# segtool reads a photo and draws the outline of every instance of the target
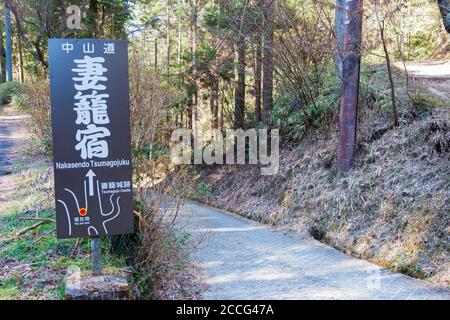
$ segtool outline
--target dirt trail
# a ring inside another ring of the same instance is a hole
[[[436,61],[432,62],[405,62],[407,72],[411,82],[416,85],[429,90],[433,94],[442,98],[450,100],[450,61]],[[395,62],[394,65],[403,72],[405,69],[402,62]]]
[[[188,228],[192,234],[202,239],[199,246],[193,254],[194,261],[198,263],[204,271],[203,278],[208,288],[202,296],[206,299],[443,299],[450,300],[450,294],[448,290],[435,287],[426,282],[393,272],[357,258],[346,255],[313,239],[299,239],[291,237],[254,221],[223,211],[190,202],[182,208],[181,216],[189,221]]]
[[[16,184],[15,178],[10,175],[11,171],[12,171],[14,162],[27,145],[28,137],[25,127],[25,121],[28,116],[19,114],[10,107],[0,107],[0,210],[3,206],[2,203],[8,199]]]
[[[24,124],[27,117],[26,115],[21,115],[16,112],[10,107],[0,107],[0,175],[4,175],[10,172],[12,164],[17,155],[23,148],[27,139],[27,135]]]

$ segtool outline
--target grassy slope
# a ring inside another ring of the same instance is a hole
[[[370,76],[371,93],[365,95],[360,117],[357,157],[353,170],[341,177],[336,176],[336,154],[337,138],[336,129],[312,134],[298,144],[282,148],[280,163],[280,171],[276,176],[260,177],[259,168],[252,166],[230,166],[204,167],[200,171],[201,201],[222,208],[305,235],[310,235],[347,253],[367,259],[391,269],[446,285],[450,283],[449,245],[450,217],[449,135],[450,119],[448,102],[439,101],[422,93],[416,95],[419,101],[411,105],[403,90],[399,90],[401,124],[399,128],[389,129],[388,91],[384,72],[379,70]]]

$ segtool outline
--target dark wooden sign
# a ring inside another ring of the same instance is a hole
[[[49,56],[52,114],[53,146],[57,232],[58,238],[81,237],[133,233],[130,118],[129,97],[127,41],[83,39],[49,39]]]

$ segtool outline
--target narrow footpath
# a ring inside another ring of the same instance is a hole
[[[13,167],[14,162],[18,155],[23,151],[27,144],[28,137],[25,126],[25,121],[28,116],[26,115],[21,115],[13,111],[11,107],[0,107],[0,215],[3,201],[7,201],[11,193],[15,186],[12,180],[9,176]]]

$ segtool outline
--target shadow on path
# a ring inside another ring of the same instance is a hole
[[[193,235],[202,237],[202,241],[193,254],[193,258],[204,270],[203,277],[208,288],[202,297],[206,299],[450,299],[450,294],[448,290],[435,287],[426,282],[393,272],[357,258],[346,255],[312,239],[296,239],[256,222],[219,210],[197,204],[189,203],[182,208],[181,217],[189,222],[188,228]]]

